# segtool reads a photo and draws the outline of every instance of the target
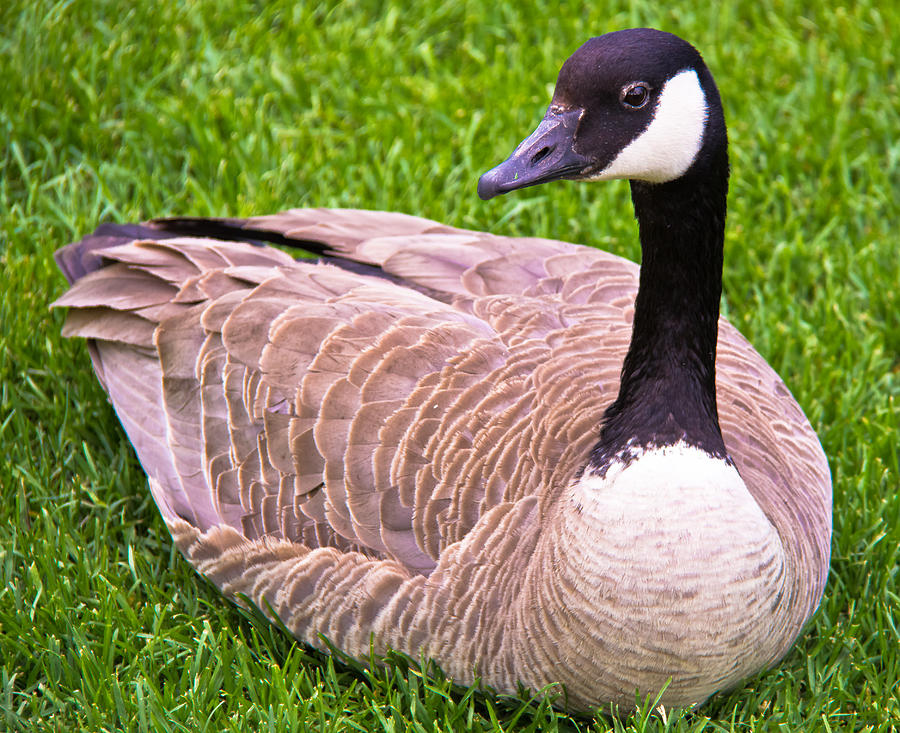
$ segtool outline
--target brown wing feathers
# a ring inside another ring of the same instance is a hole
[[[488,415],[506,394],[521,388],[521,378],[508,374],[524,356],[512,357],[496,331],[515,326],[507,305],[475,308],[465,297],[456,308],[393,284],[320,265],[297,263],[278,250],[185,238],[131,242],[128,233],[97,243],[87,239],[71,248],[101,249],[110,265],[84,277],[57,304],[71,307],[67,332],[96,338],[103,370],[129,373],[152,352],[131,355],[108,345],[116,340],[156,349],[159,382],[150,399],[166,420],[146,436],[139,416],[147,411],[145,390],[118,388],[113,400],[147,470],[172,497],[161,503],[202,530],[223,522],[251,537],[284,537],[313,546],[331,544],[394,556],[418,572],[429,572],[445,544],[463,536],[482,513],[484,496],[496,503],[512,474],[511,450],[495,459],[497,473],[489,478],[487,494],[478,481],[458,488],[437,487],[446,474],[483,475],[487,467],[471,437],[480,429],[498,438],[511,418],[501,409],[490,426],[465,424],[473,407]],[[417,284],[470,294],[460,280],[475,277],[481,294],[489,290],[481,267],[512,249],[509,241],[451,229],[413,217],[367,212],[351,227],[359,212],[339,212],[336,222],[316,211],[256,219],[263,226],[320,238],[364,262],[386,261],[398,276],[420,271],[430,256],[434,264]],[[559,328],[560,322],[537,308],[527,327]],[[521,274],[520,290],[548,275],[538,264]],[[546,242],[541,248],[552,255],[573,250],[573,246]],[[365,241],[359,231],[368,226],[382,237]],[[497,277],[497,290],[508,291],[515,283]],[[439,438],[449,424],[456,432],[448,443]],[[383,236],[398,224],[408,237]],[[508,339],[521,342],[524,332]]]

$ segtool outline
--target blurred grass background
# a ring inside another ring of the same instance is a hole
[[[7,0],[0,8],[0,350],[0,730],[210,730],[894,730],[900,727],[900,495],[898,462],[900,113],[897,67],[900,8],[870,0],[844,5],[775,0],[715,3],[623,1],[573,3],[437,0],[336,3],[144,0]],[[505,700],[453,688],[436,670],[424,675],[403,660],[376,673],[346,666],[297,646],[285,635],[226,602],[174,552],[135,459],[91,371],[84,344],[59,337],[62,315],[47,306],[65,288],[51,252],[104,221],[135,221],[162,215],[253,215],[303,205],[393,209],[492,232],[546,236],[595,245],[637,260],[640,252],[626,184],[556,184],[482,204],[475,195],[476,176],[506,156],[543,114],[560,64],[586,37],[642,24],[677,33],[699,47],[718,80],[729,123],[732,171],[723,304],[729,317],[783,376],[813,423],[829,457],[835,483],[835,530],[831,574],[822,607],[790,655],[780,665],[694,711],[654,712],[648,703],[628,717],[572,718],[533,701]]]

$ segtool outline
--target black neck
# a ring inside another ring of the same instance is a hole
[[[727,456],[718,423],[715,384],[715,361],[722,269],[728,170],[727,153],[725,148],[706,154],[704,163],[676,181],[656,185],[632,181],[632,198],[639,225],[642,254],[639,291],[636,300],[631,343],[623,365],[619,395],[604,415],[599,442],[593,450],[591,463],[601,471],[615,455],[627,458],[635,448],[684,442],[723,458]]]

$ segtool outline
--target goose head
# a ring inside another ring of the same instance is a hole
[[[727,140],[720,99],[714,81],[699,53],[691,45],[670,33],[642,28],[613,32],[587,41],[562,65],[550,106],[536,130],[517,147],[508,159],[483,175],[478,184],[478,195],[485,200],[507,192],[555,180],[593,180],[626,179],[653,184],[671,182],[707,166],[726,154]]]

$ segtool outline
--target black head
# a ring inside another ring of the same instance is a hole
[[[724,153],[727,141],[719,96],[711,76],[698,51],[675,35],[651,29],[628,29],[590,39],[566,61],[560,72],[549,110],[535,132],[520,144],[508,160],[481,176],[477,192],[484,198],[557,179],[596,180],[623,178],[658,184],[678,179],[710,158]]]

